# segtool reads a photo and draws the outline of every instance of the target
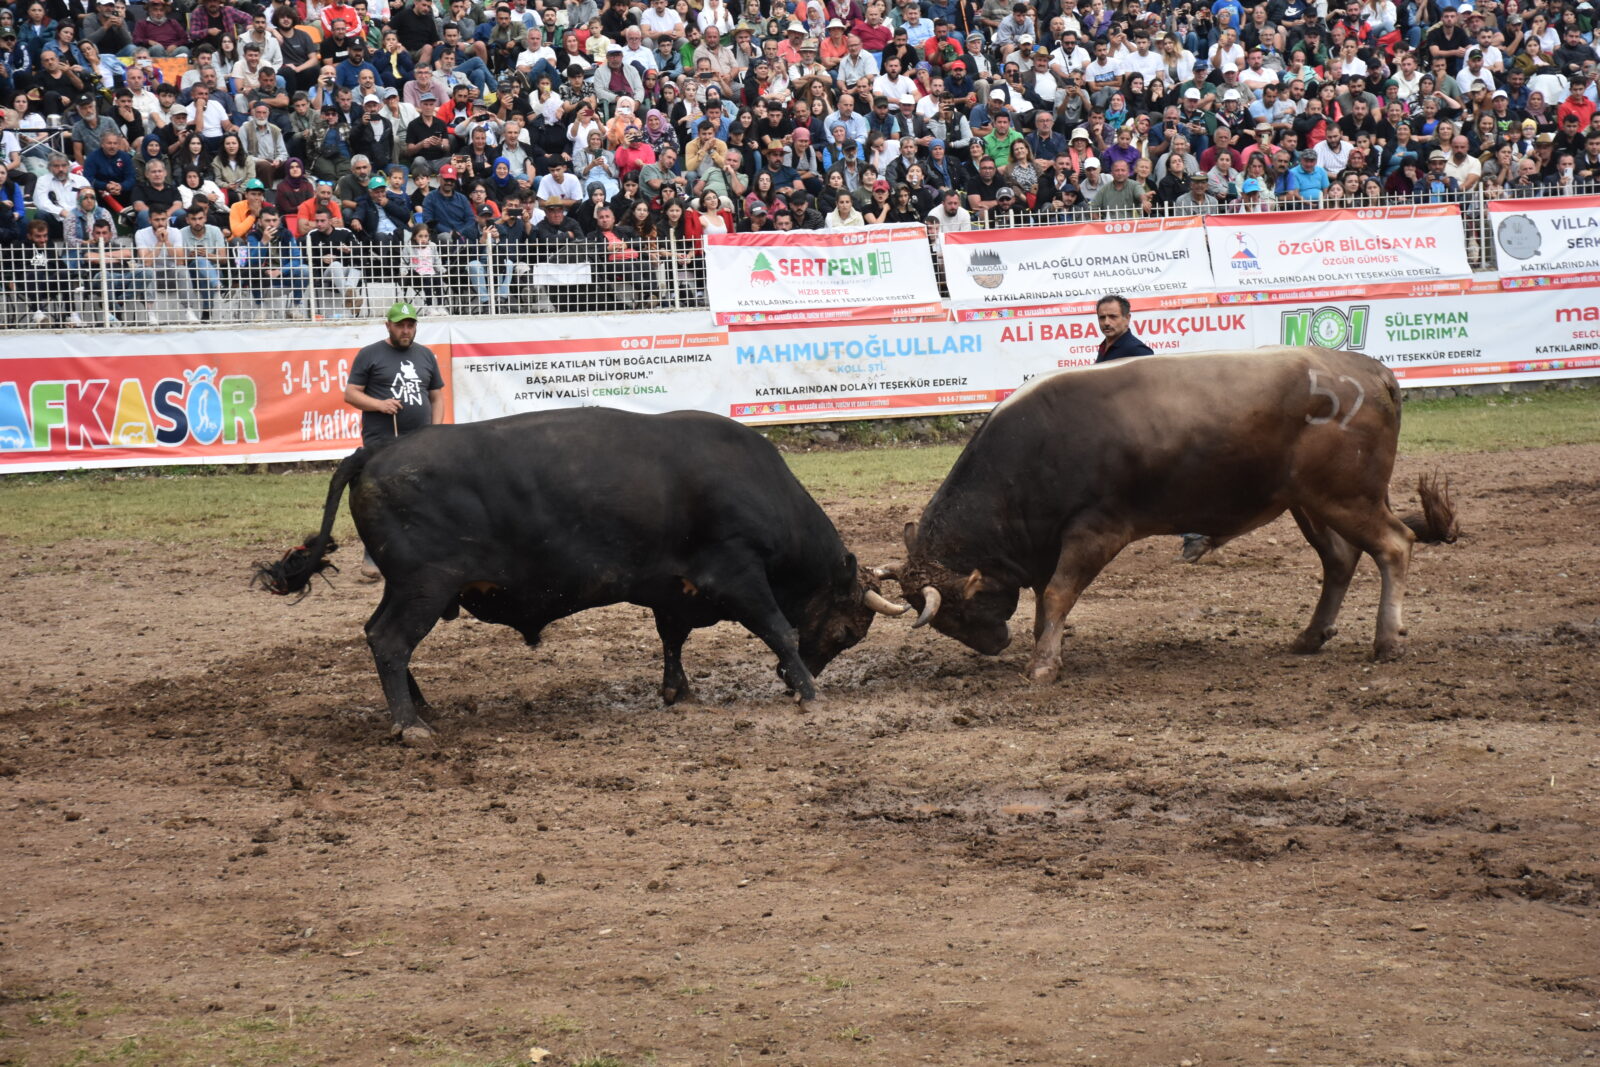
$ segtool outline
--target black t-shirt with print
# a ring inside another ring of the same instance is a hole
[[[443,388],[443,382],[434,354],[425,346],[414,342],[405,350],[394,348],[387,339],[367,346],[360,350],[350,370],[350,382],[359,387],[369,396],[381,400],[397,396],[403,403],[396,416],[370,411],[363,412],[363,443],[369,447],[383,440],[414,431],[432,423],[429,392]]]

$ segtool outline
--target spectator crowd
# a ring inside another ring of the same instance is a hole
[[[0,9],[0,276],[25,322],[84,321],[59,298],[86,271],[110,280],[99,318],[208,320],[227,296],[338,315],[362,311],[367,284],[388,282],[433,310],[633,308],[703,297],[703,234],[926,221],[934,231],[1146,215],[1452,201],[1480,214],[1483,199],[1589,192],[1600,175],[1593,4],[1588,0],[923,0],[357,0],[227,3],[218,0],[18,0]]]

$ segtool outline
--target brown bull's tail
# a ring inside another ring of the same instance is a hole
[[[260,584],[266,591],[279,595],[294,593],[308,594],[313,576],[330,569],[337,573],[338,569],[326,556],[336,551],[338,546],[331,533],[345,487],[355,480],[371,455],[367,448],[358,449],[343,461],[335,471],[328,490],[320,531],[306,537],[301,545],[289,550],[275,563],[257,563],[251,585]]]
[[[1419,477],[1417,488],[1422,508],[1421,513],[1413,513],[1402,517],[1401,521],[1413,532],[1418,540],[1427,543],[1455,543],[1460,533],[1456,514],[1449,492],[1450,486],[1447,478],[1441,486],[1439,475]]]

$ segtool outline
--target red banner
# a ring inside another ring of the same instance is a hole
[[[341,457],[360,444],[360,414],[342,402],[350,366],[359,347],[383,337],[381,326],[355,329],[192,333],[181,335],[75,335],[72,340],[75,356],[0,359],[0,471],[188,463],[281,461]],[[445,375],[451,366],[448,343],[430,344]],[[264,344],[281,340],[283,347],[265,350]],[[448,406],[435,417],[448,421]]]

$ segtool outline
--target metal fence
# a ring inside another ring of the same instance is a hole
[[[64,326],[106,329],[367,318],[401,297],[415,301],[426,316],[638,312],[706,308],[704,260],[696,241],[680,239],[619,242],[600,235],[560,241],[486,239],[473,243],[403,236],[393,242],[340,245],[308,233],[304,239],[218,241],[183,225],[95,242],[28,236],[21,245],[0,250],[0,327],[18,329]],[[1495,269],[1495,254],[1483,195],[1460,196],[1469,259],[1476,270]],[[1097,214],[1086,208],[1070,212],[980,214],[972,220],[979,229],[1091,220]],[[1138,216],[1231,213],[1241,210],[1236,202],[1217,205],[1158,205]],[[1292,211],[1321,205],[1279,201],[1250,210]],[[935,256],[943,291],[942,262]]]
[[[557,242],[488,240],[470,243],[407,237],[388,243],[335,245],[308,238],[219,244],[189,237],[188,227],[149,228],[137,237],[71,244],[32,239],[13,249],[0,273],[4,296],[0,319],[9,328],[89,327],[106,329],[300,321],[334,321],[371,317],[399,298],[415,302],[424,316],[587,313],[705,308],[703,259],[695,242],[610,243],[603,238]]]

